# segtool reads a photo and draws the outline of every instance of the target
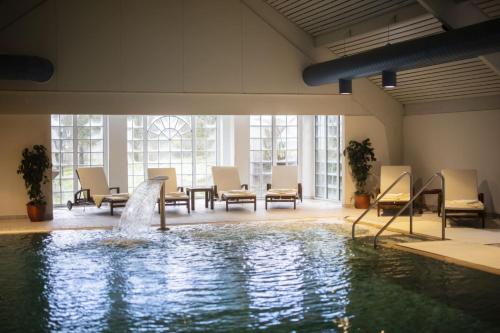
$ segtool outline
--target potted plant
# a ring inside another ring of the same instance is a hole
[[[27,204],[27,212],[29,217],[32,222],[44,220],[47,202],[42,191],[42,185],[50,181],[46,175],[46,171],[52,167],[46,149],[43,145],[34,145],[32,149],[25,148],[22,153],[22,159],[18,168],[17,173],[22,175],[27,191],[28,196],[30,200]]]
[[[374,149],[372,146],[369,137],[361,142],[351,140],[343,152],[344,156],[348,156],[348,163],[350,167],[352,176],[355,182],[356,191],[354,196],[355,208],[360,208],[365,209],[369,207],[371,194],[366,188],[366,185],[372,166],[371,162],[376,161],[374,153]]]

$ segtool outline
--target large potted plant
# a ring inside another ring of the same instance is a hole
[[[27,204],[27,212],[29,217],[32,222],[44,220],[47,202],[42,191],[42,185],[49,181],[46,172],[52,167],[46,149],[43,145],[34,145],[32,149],[25,148],[22,153],[22,159],[18,168],[17,173],[22,175],[27,191],[28,196],[30,200]]]
[[[365,209],[369,207],[371,194],[366,188],[367,181],[372,167],[372,162],[376,160],[374,153],[374,149],[372,146],[369,137],[361,142],[351,140],[343,152],[344,156],[347,156],[349,165],[351,170],[351,174],[355,182],[356,191],[354,196],[355,208],[360,208]]]

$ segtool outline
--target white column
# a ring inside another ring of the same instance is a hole
[[[310,198],[314,197],[315,167],[315,149],[314,134],[315,116],[301,116],[302,122],[299,147],[301,153],[299,158],[300,170],[300,178],[303,188],[303,196],[306,198]]]
[[[250,145],[249,141],[250,133],[250,116],[234,116],[234,165],[238,167],[240,176],[241,182],[248,184],[249,180],[249,163]]]
[[[127,140],[127,116],[117,115],[111,115],[108,119],[108,180],[110,186],[119,186],[122,193],[128,191]]]
[[[235,131],[234,116],[228,115],[219,116],[220,122],[220,129],[218,134],[219,136],[219,150],[220,154],[219,159],[219,164],[229,166],[234,165],[235,161]]]

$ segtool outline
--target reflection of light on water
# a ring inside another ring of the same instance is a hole
[[[341,329],[343,333],[347,333],[349,332],[350,324],[348,316],[343,318],[341,318],[334,320],[334,322],[337,326],[337,327]]]
[[[128,238],[119,233],[97,231],[53,233],[48,249],[50,261],[47,284],[51,319],[60,322],[59,326],[66,330],[91,320],[104,330],[112,330],[116,323],[109,323],[109,316],[131,317],[139,320],[140,326],[152,330],[161,329],[167,321],[178,331],[199,323],[200,313],[226,313],[231,315],[206,318],[203,325],[240,325],[251,328],[270,328],[283,322],[298,323],[307,317],[322,320],[343,314],[347,283],[344,276],[347,271],[343,258],[346,244],[339,242],[339,234],[348,234],[338,223],[281,222],[216,225],[177,226],[167,233],[150,233]],[[327,313],[320,312],[323,307],[330,307]],[[331,267],[335,267],[335,275],[331,274]]]

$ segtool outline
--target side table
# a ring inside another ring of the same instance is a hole
[[[191,202],[191,210],[195,211],[195,196],[196,192],[201,192],[205,193],[205,208],[209,208],[208,207],[210,201],[210,207],[213,211],[214,207],[214,197],[213,188],[211,187],[187,187],[186,190],[187,195],[190,196]]]

